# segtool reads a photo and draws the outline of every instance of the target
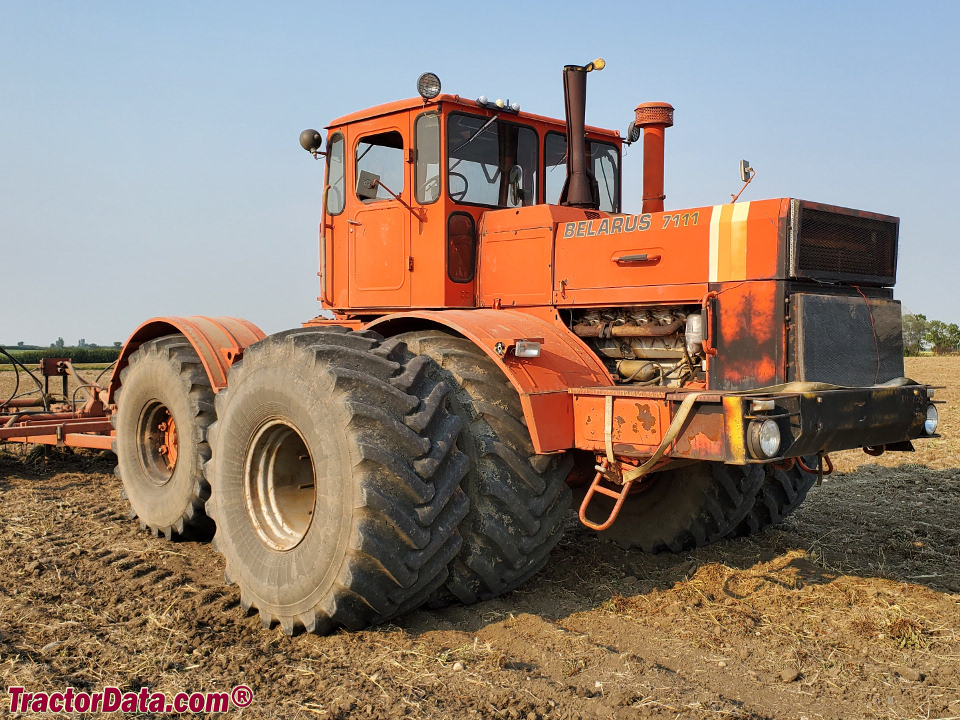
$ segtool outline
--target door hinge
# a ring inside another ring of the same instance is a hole
[[[408,258],[408,269],[411,273],[414,269],[414,259],[411,255]]]
[[[407,162],[412,165],[415,161],[415,151],[413,148],[409,148],[407,152]]]

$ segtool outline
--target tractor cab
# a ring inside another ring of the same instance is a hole
[[[336,119],[327,127],[326,150],[320,153],[321,137],[314,131],[306,131],[300,139],[305,148],[326,158],[326,176],[323,193],[323,219],[320,230],[321,299],[324,309],[361,316],[383,310],[406,308],[476,307],[477,299],[478,240],[486,211],[523,208],[558,202],[566,176],[566,121],[521,112],[518,104],[465,99],[455,95],[422,93],[422,97],[382,105]],[[616,131],[586,128],[586,153],[599,209],[610,212],[620,211],[621,139]]]

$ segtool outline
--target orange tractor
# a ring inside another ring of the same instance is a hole
[[[226,558],[226,579],[239,585],[242,607],[258,609],[264,625],[319,632],[378,623],[421,605],[482,601],[517,587],[541,569],[562,534],[575,489],[580,520],[588,527],[645,552],[678,551],[761,530],[793,511],[830,467],[828,453],[845,449],[912,451],[911,441],[937,433],[934,389],[903,378],[900,305],[892,296],[897,257],[898,218],[785,198],[664,211],[664,131],[673,124],[673,107],[663,103],[640,104],[626,135],[585,125],[586,76],[604,63],[564,68],[565,121],[524,113],[516,104],[442,94],[436,75],[421,75],[418,98],[378,106],[332,121],[326,137],[305,130],[300,144],[326,164],[320,243],[320,314],[302,327],[267,336],[249,322],[227,318],[162,318],[148,321],[130,337],[107,385],[86,387],[86,406],[6,407],[0,439],[113,448],[132,518],[167,538],[215,523],[214,545]],[[621,209],[621,149],[643,137],[643,208],[636,214]],[[65,360],[50,367],[50,375],[71,371]]]

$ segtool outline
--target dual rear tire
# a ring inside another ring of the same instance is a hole
[[[464,546],[451,565],[449,579],[431,601],[435,606],[457,601],[468,604],[486,600],[519,587],[542,568],[560,539],[572,496],[566,480],[574,461],[569,454],[536,455],[517,392],[497,364],[471,341],[439,331],[423,331],[399,336],[413,352],[433,359],[433,375],[450,388],[450,409],[464,424],[457,444],[471,462],[462,486],[471,508],[460,528]]]
[[[514,589],[538,571],[559,539],[571,496],[565,481],[570,463],[562,457],[534,454],[517,395],[497,366],[468,341],[438,333],[383,339],[373,333],[327,328],[297,330],[272,336],[248,348],[241,362],[231,368],[228,388],[216,396],[217,421],[210,431],[213,456],[206,469],[214,489],[206,510],[218,525],[213,544],[226,560],[226,579],[240,585],[242,607],[258,609],[265,627],[279,621],[285,632],[328,632],[338,627],[354,629],[385,621],[425,603],[476,602]]]
[[[469,506],[459,487],[469,461],[456,447],[462,423],[444,407],[448,388],[429,376],[429,359],[413,355],[397,340],[384,340],[375,334],[329,328],[294,330],[269,337],[247,349],[241,362],[231,368],[228,388],[217,395],[217,421],[211,429],[213,457],[206,469],[214,488],[206,509],[218,526],[213,544],[226,560],[226,580],[240,585],[242,607],[258,610],[265,628],[279,622],[286,634],[302,629],[323,634],[339,627],[357,629],[384,621],[423,604],[448,578],[447,566],[462,546],[458,526]]]

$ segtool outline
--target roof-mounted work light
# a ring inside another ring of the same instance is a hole
[[[417,91],[424,100],[430,100],[438,96],[441,90],[441,83],[439,77],[435,74],[427,72],[420,75],[417,82]]]

